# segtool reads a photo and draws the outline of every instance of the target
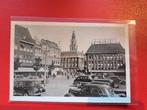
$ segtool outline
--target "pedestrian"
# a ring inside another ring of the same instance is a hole
[[[69,75],[67,75],[67,79],[69,80]]]
[[[55,73],[53,73],[53,79],[57,78],[56,77]]]

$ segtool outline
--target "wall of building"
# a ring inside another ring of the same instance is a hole
[[[90,54],[86,55],[88,69],[93,70],[112,70],[125,69],[125,55],[123,54]]]

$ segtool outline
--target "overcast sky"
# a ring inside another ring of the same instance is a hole
[[[91,26],[69,25],[50,25],[36,24],[38,25],[28,24],[23,24],[25,23],[21,24],[21,25],[28,28],[31,34],[34,39],[38,39],[39,40],[43,38],[54,42],[58,44],[59,44],[60,41],[60,47],[62,51],[69,51],[69,47],[71,38],[72,36],[72,32],[75,31],[76,38],[78,47],[78,51],[81,51],[86,52],[90,46],[92,42],[93,44],[95,39],[107,40],[109,43],[111,38],[114,43],[116,41],[121,43],[124,48],[125,48],[127,39],[127,33],[126,28],[123,27],[125,26],[95,26],[89,25]]]

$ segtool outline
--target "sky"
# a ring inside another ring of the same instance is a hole
[[[78,51],[82,51],[85,53],[88,49],[93,42],[94,44],[94,41],[113,42],[120,42],[123,47],[125,48],[127,44],[127,32],[126,25],[108,25],[102,25],[100,24],[92,25],[87,24],[87,23],[83,25],[82,23],[60,23],[38,23],[20,23],[20,25],[21,25],[28,28],[30,32],[32,37],[37,40],[44,39],[52,41],[58,44],[62,51],[69,51],[69,47],[71,38],[72,36],[72,32],[75,31],[76,38],[78,47]]]

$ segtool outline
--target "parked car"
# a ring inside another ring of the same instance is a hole
[[[113,80],[109,79],[95,79],[97,80],[92,80],[91,84],[92,83],[99,84],[105,84],[111,86],[112,88],[114,84]]]
[[[39,88],[35,86],[29,86],[27,87],[14,87],[14,96],[41,96],[41,92]]]
[[[23,79],[25,77],[22,75],[15,75],[15,79]]]
[[[107,85],[103,84],[97,84],[87,83],[89,84],[85,84],[82,88],[78,88],[74,87],[75,88],[70,88],[67,94],[64,95],[67,97],[73,96],[86,97],[116,97],[114,96],[119,97],[119,95],[116,95],[111,87]]]
[[[107,78],[113,80],[114,84],[113,87],[115,88],[119,88],[119,82],[122,80],[118,77],[120,76],[111,76]]]
[[[109,80],[110,79],[116,82],[118,82],[122,80],[118,77],[120,76],[109,76]]]
[[[85,75],[81,75],[83,76],[78,76],[75,80],[74,78],[73,85],[74,85],[78,87],[88,82],[91,82],[92,80],[89,76]]]
[[[126,82],[127,81],[123,80],[119,82],[119,89],[126,89]]]
[[[41,92],[45,92],[46,91],[45,87],[41,84],[36,84],[33,86],[37,87],[40,91]]]
[[[15,81],[14,86],[14,95],[17,96],[27,96],[25,95],[32,96],[41,96],[42,92],[45,92],[45,87],[42,85],[40,85],[42,84],[37,81],[33,81],[27,80],[29,81],[25,80],[27,81]]]

